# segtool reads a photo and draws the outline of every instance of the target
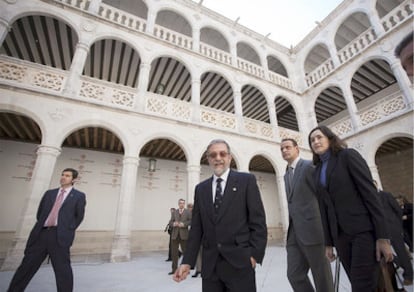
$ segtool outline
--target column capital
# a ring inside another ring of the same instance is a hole
[[[50,155],[55,157],[59,156],[61,152],[61,148],[59,147],[44,145],[39,145],[37,148],[36,154],[39,155]]]
[[[124,166],[126,164],[138,165],[139,163],[140,158],[135,156],[124,156],[123,161]]]
[[[200,172],[201,168],[201,166],[199,165],[188,165],[187,167],[187,171],[190,172]]]

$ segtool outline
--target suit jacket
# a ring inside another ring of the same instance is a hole
[[[82,221],[84,216],[86,201],[85,194],[73,188],[67,196],[60,208],[58,216],[57,234],[58,244],[61,246],[69,247],[72,245],[75,235],[75,231]],[[46,191],[42,198],[37,211],[37,220],[30,234],[27,244],[28,245],[32,244],[38,237],[53,206],[57,197],[59,188]]]
[[[296,238],[304,245],[324,244],[324,236],[321,218],[315,186],[313,179],[314,168],[311,162],[312,161],[300,159],[295,167],[291,191],[288,191],[287,173],[284,178],[285,180],[286,191],[289,213],[289,230],[294,227]]]
[[[391,193],[383,191],[378,192],[383,204],[385,213],[388,232],[391,238],[399,236],[401,239],[403,235],[403,222],[402,218],[403,214],[403,211],[396,200]]]
[[[230,170],[224,191],[222,204],[217,215],[214,213],[212,191],[212,177],[202,182],[196,186],[195,193],[193,213],[190,232],[186,251],[182,263],[194,266],[201,243],[203,247],[202,260],[202,276],[207,279],[213,272],[219,254],[230,264],[236,268],[245,268],[251,265],[250,259],[251,255],[259,263],[263,261],[267,239],[267,230],[265,213],[259,190],[254,175],[246,173],[235,172]]]
[[[328,163],[326,173],[326,187],[321,187],[321,208],[322,218],[325,234],[326,245],[333,246],[336,238],[337,234],[333,234],[335,229],[340,230],[350,235],[368,231],[373,231],[375,238],[388,238],[385,223],[385,217],[382,204],[373,181],[368,165],[361,155],[355,149],[344,149],[335,154],[331,153]],[[315,177],[315,183],[320,186],[319,180],[322,163],[320,163],[316,166]]]
[[[172,214],[169,225],[172,227],[172,231],[171,238],[173,239],[177,239],[179,235],[182,240],[187,240],[189,232],[188,228],[191,222],[191,213],[188,209],[184,209],[183,214],[179,215],[179,211],[178,209]],[[173,225],[174,221],[182,222],[184,225],[184,227],[174,227]]]

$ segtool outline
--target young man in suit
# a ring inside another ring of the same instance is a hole
[[[190,267],[195,264],[200,246],[203,245],[202,262],[202,292],[256,292],[255,275],[255,265],[263,261],[267,239],[267,230],[265,212],[255,177],[251,174],[238,172],[230,170],[231,155],[229,145],[223,140],[212,140],[207,148],[208,162],[214,173],[212,177],[202,182],[196,186],[192,221],[187,248],[181,265],[174,274],[173,279],[178,282],[185,280],[190,271]]]
[[[179,251],[180,246],[183,254],[186,249],[186,245],[189,231],[188,230],[191,220],[191,212],[187,209],[185,209],[185,199],[179,199],[178,204],[179,208],[173,212],[169,223],[172,228],[171,241],[172,270],[169,274],[170,275],[174,274],[175,270],[176,270],[178,265]]]
[[[288,162],[287,171],[284,177],[289,213],[289,224],[286,248],[287,248],[287,274],[290,284],[295,292],[315,291],[308,277],[309,268],[311,269],[316,291],[323,292],[334,292],[332,275],[330,265],[325,255],[325,251],[323,229],[315,188],[313,181],[313,173],[314,169],[310,160],[304,160],[299,157],[299,147],[294,139],[288,138],[281,141],[281,153],[284,160]]]
[[[45,259],[48,254],[50,256],[56,279],[57,291],[73,291],[73,276],[70,258],[70,248],[73,242],[75,235],[75,230],[83,220],[86,202],[85,194],[73,188],[73,185],[78,175],[77,171],[71,168],[67,168],[62,171],[60,182],[60,188],[53,189],[46,191],[42,198],[37,211],[37,220],[29,236],[25,250],[22,262],[13,277],[8,290],[10,292],[24,291],[26,287]]]

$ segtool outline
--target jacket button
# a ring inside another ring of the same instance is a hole
[[[217,246],[219,249],[220,249],[222,245],[220,244],[222,243],[218,243]]]

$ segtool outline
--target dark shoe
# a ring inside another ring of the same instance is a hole
[[[408,286],[413,285],[413,280],[411,279],[404,279],[404,283],[403,281],[404,286]]]
[[[169,258],[165,260],[166,262],[173,261],[171,260],[173,259]]]
[[[201,273],[197,271],[198,272],[194,272],[196,273],[191,276],[191,277],[195,278],[199,276],[198,275]]]
[[[170,275],[174,274],[174,272],[172,271],[167,274]]]

